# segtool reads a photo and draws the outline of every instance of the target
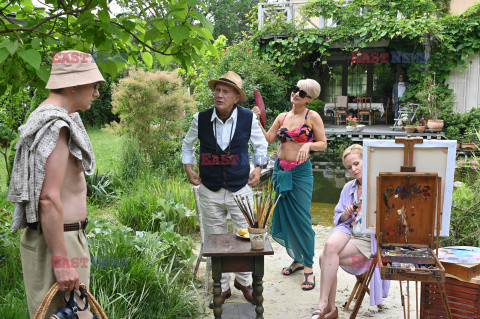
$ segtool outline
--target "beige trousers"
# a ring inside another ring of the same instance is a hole
[[[234,225],[235,232],[239,229],[248,227],[247,221],[234,201],[234,195],[240,195],[249,197],[252,206],[253,208],[253,193],[251,187],[246,185],[237,192],[232,192],[223,188],[216,192],[211,191],[201,183],[198,190],[200,203],[200,208],[202,212],[204,229],[205,234],[226,234],[228,231],[227,220],[227,213],[229,213]],[[246,286],[250,285],[252,281],[251,272],[239,272],[234,275],[240,284]],[[230,287],[230,273],[223,273],[221,279],[222,291],[227,291]]]
[[[24,280],[30,317],[33,318],[43,298],[51,287],[56,281],[52,267],[52,256],[44,238],[42,231],[38,229],[34,230],[27,227],[21,231],[21,244],[20,249]],[[78,274],[81,282],[85,284],[88,289],[91,263],[87,240],[83,229],[77,231],[72,231],[64,232],[65,242],[68,254],[68,265],[65,260],[56,265],[59,267],[70,266],[74,267]],[[60,307],[66,305],[59,292],[54,298],[47,313],[47,319]]]

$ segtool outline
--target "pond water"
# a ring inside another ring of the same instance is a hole
[[[311,209],[312,221],[313,224],[318,224],[326,226],[333,226],[334,209],[340,197],[340,194],[345,183],[352,179],[346,170],[337,168],[322,168],[318,169],[314,168],[313,172],[314,180]]]

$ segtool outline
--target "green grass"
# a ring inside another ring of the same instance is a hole
[[[123,139],[124,141],[124,137],[112,133],[106,132],[100,129],[88,129],[87,131],[91,141],[93,148],[95,156],[96,166],[99,172],[102,174],[109,172],[113,174],[117,173],[120,165],[120,161]]]
[[[0,192],[4,192],[8,189],[6,184],[7,182],[7,173],[5,161],[3,155],[4,154],[0,154]]]
[[[119,167],[122,143],[124,139],[124,137],[113,134],[114,133],[105,132],[100,129],[87,129],[94,151],[95,156],[96,166],[100,173],[103,174],[107,172],[116,173]],[[5,191],[7,188],[6,184],[7,180],[7,173],[4,158],[0,153],[0,191]]]

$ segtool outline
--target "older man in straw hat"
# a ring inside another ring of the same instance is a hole
[[[15,204],[12,232],[22,229],[20,251],[29,311],[32,318],[50,287],[57,281],[60,291],[79,289],[79,282],[89,284],[90,258],[84,230],[87,224],[86,195],[86,183],[84,174],[92,174],[95,167],[94,155],[90,141],[79,115],[76,111],[89,109],[93,100],[99,96],[97,84],[105,81],[91,55],[77,51],[63,51],[57,53],[52,60],[52,71],[46,88],[51,90],[49,95],[29,117],[26,123],[20,127],[20,134],[17,144],[11,182],[7,199]],[[47,317],[53,314],[59,306],[66,306],[59,296],[50,306]],[[89,311],[80,312],[91,318]]]
[[[199,185],[199,193],[200,205],[203,215],[203,223],[206,234],[218,234],[227,233],[226,217],[229,212],[236,230],[247,227],[247,222],[234,201],[234,195],[240,195],[252,198],[252,187],[258,183],[260,178],[261,166],[267,162],[267,149],[268,145],[252,111],[237,105],[246,101],[246,96],[242,89],[242,79],[236,73],[229,71],[219,79],[209,81],[208,85],[214,93],[214,107],[205,110],[194,115],[190,129],[183,141],[182,150],[182,159],[189,181],[194,185]],[[251,273],[236,273],[234,284],[235,288],[241,290],[248,301],[253,301],[251,281]],[[229,274],[223,274],[221,279],[222,289],[222,302],[231,295]],[[192,166],[195,162],[195,152],[194,143],[200,139],[200,151],[199,176],[192,170]],[[249,139],[254,149],[253,164],[257,167],[250,173],[248,146]],[[213,309],[213,301],[209,305]]]

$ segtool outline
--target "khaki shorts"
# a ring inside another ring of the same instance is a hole
[[[371,241],[370,236],[351,236],[350,241],[366,258],[370,259],[371,253]]]
[[[52,267],[52,256],[46,244],[45,239],[41,230],[34,230],[27,227],[21,231],[21,242],[20,250],[24,281],[29,309],[30,317],[33,318],[44,297],[53,284],[56,282]],[[70,264],[77,272],[81,281],[88,287],[89,283],[90,269],[91,263],[87,240],[83,230],[72,231],[64,232],[65,242]],[[48,319],[60,307],[66,305],[59,292],[52,301],[49,309],[46,314]],[[58,267],[67,266],[67,263],[61,263]]]

